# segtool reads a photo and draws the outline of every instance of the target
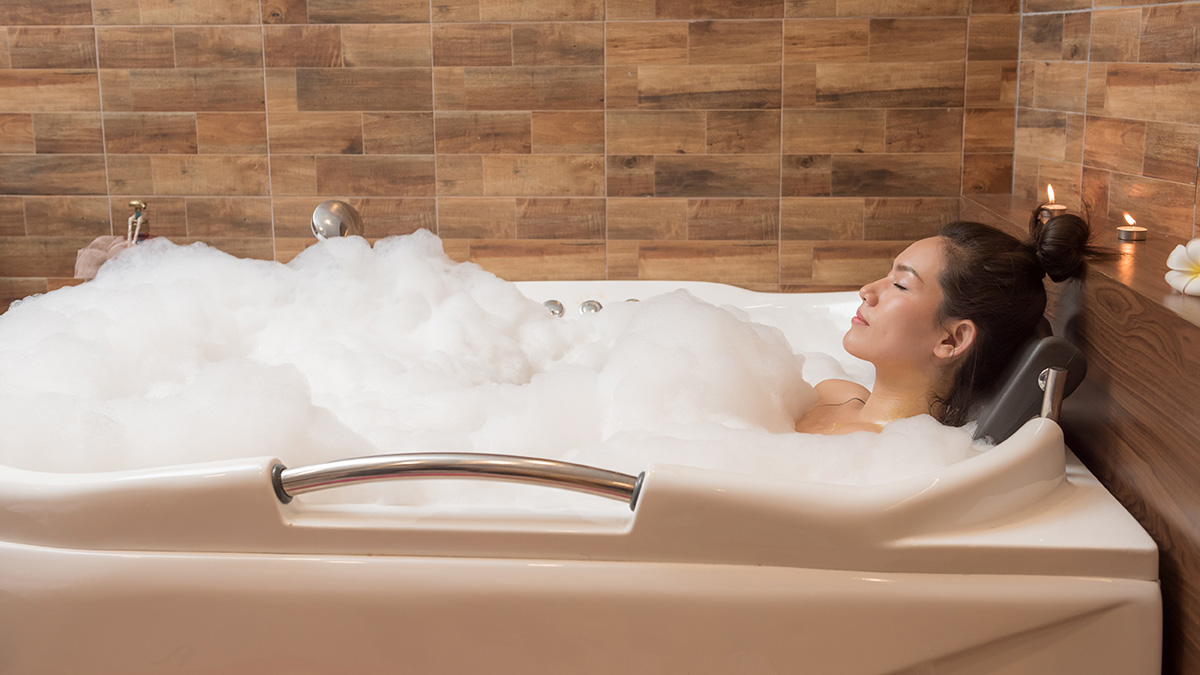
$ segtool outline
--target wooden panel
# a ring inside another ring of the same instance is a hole
[[[516,66],[507,68],[471,67],[463,68],[462,97],[465,108],[471,110],[561,110],[602,109],[604,105],[604,72],[602,67],[541,67]],[[439,81],[439,109],[447,109],[441,103],[441,81]]]
[[[1196,184],[1197,154],[1200,128],[1190,125],[1180,125],[1151,122],[1146,124],[1145,159],[1142,172],[1144,176],[1183,183]]]
[[[258,3],[251,0],[138,0],[142,24],[247,24],[258,23],[260,19]]]
[[[655,18],[655,0],[606,0],[606,18],[610,20],[646,20]]]
[[[862,240],[864,235],[864,200],[857,198],[802,198],[798,199],[784,199],[782,203],[781,226],[781,235],[783,240]]]
[[[1095,218],[1093,222],[1097,222],[1106,217],[1108,212],[1108,197],[1110,172],[1103,170],[1095,169],[1084,166],[1082,171],[1081,182],[1081,205],[1084,211],[1089,214],[1089,219]]]
[[[735,65],[701,65],[697,66],[637,66],[638,104],[640,108],[666,109],[760,109],[781,107],[781,74],[778,66]]]
[[[1013,157],[1010,153],[992,153],[984,154],[964,153],[963,160],[962,194],[1008,194],[1012,191]]]
[[[411,24],[407,25],[349,25],[341,27],[343,64],[347,67],[426,67],[431,66],[430,24]]]
[[[781,61],[782,21],[697,21],[688,24],[688,63],[695,64],[776,64]]]
[[[429,4],[419,0],[307,0],[308,20],[312,23],[389,23],[411,22],[417,23],[429,20]]]
[[[870,21],[866,19],[840,19],[836,20],[790,20],[784,23],[784,58],[787,63],[825,61],[842,63],[867,61],[869,57],[869,39]]]
[[[435,22],[471,22],[480,20],[480,0],[432,0],[431,5],[431,19]]]
[[[263,156],[245,156],[231,155],[213,156],[155,155],[150,158],[155,194],[178,195],[269,195],[267,177],[267,158]]]
[[[355,112],[285,113],[270,113],[268,120],[271,152],[281,154],[361,154],[363,150],[363,114]]]
[[[956,61],[964,59],[967,45],[967,20],[963,18],[932,18],[928,19],[871,19],[870,24],[870,38],[869,61],[876,62],[917,61]]]
[[[273,199],[273,229],[274,237],[277,243],[287,239],[303,239],[309,242],[314,242],[315,238],[311,232],[311,218],[315,208],[313,199],[281,198],[277,196]],[[366,232],[368,236],[374,236],[373,223],[371,229]],[[294,160],[294,157],[288,157],[287,160]]]
[[[651,239],[687,239],[688,222],[688,205],[685,199],[640,198],[634,199],[609,198],[607,208],[607,236],[610,241],[616,239],[642,240]]]
[[[823,284],[843,284],[854,287],[869,283],[884,276],[890,271],[894,258],[910,244],[907,242],[818,242],[813,244],[812,263],[812,282]]]
[[[1200,38],[1197,34],[1196,27],[1200,22],[1200,5],[1193,3],[1186,4],[1146,7],[1143,11],[1140,39],[1139,60],[1143,62],[1172,62],[1195,63],[1200,62]]]
[[[73,27],[14,27],[7,30],[9,59],[12,68],[51,68],[66,69],[93,68],[97,66],[94,32],[93,28]]]
[[[605,108],[609,110],[637,108],[638,102],[638,66],[610,66],[605,69]]]
[[[1137,61],[1140,47],[1139,35],[1141,23],[1142,11],[1138,8],[1111,10],[1097,10],[1092,12],[1090,47],[1089,58],[1093,61],[1123,62]]]
[[[430,68],[301,68],[296,71],[297,104],[300,111],[342,111],[347,110],[386,111],[432,110],[432,82]]]
[[[1016,111],[1011,109],[970,108],[965,111],[964,130],[964,151],[969,152],[1011,152],[1014,147],[1014,130]]]
[[[782,18],[784,11],[784,0],[658,0],[655,4],[655,18],[666,19],[759,19]]]
[[[100,113],[38,113],[33,115],[33,125],[37,153],[55,153],[98,154],[104,152],[103,136]]]
[[[622,22],[610,21],[605,24],[606,36],[606,47],[605,58],[607,64],[686,64],[688,57],[688,24],[683,22]]]
[[[853,155],[834,155],[832,167],[832,194],[838,196],[947,196],[959,194],[961,163],[959,154],[922,154],[918,155],[889,153],[869,156]]]
[[[745,153],[776,154],[780,152],[781,120],[780,111],[711,111],[706,114],[706,136],[707,152],[714,154],[740,154]]]
[[[264,24],[300,24],[307,23],[307,0],[262,0],[261,4],[262,10],[262,20]]]
[[[138,195],[114,196],[109,200],[111,222],[115,225],[114,233],[123,233],[132,210],[128,206],[129,201],[136,199],[143,201],[147,207],[147,221],[143,225],[142,231],[156,236],[183,237],[187,236],[187,224],[185,198],[179,197],[154,197],[143,194]]]
[[[24,113],[16,114],[0,114],[0,153],[32,153],[36,151],[33,122],[33,115]]]
[[[421,228],[433,230],[437,227],[437,200],[426,198],[361,198],[351,200],[351,204],[359,211],[363,217],[368,236],[378,237],[409,234]],[[311,201],[306,205],[311,208]]]
[[[204,154],[267,154],[267,121],[265,113],[196,113],[199,153]]]
[[[516,213],[516,200],[512,198],[442,198],[437,201],[438,205],[438,236],[454,238],[517,238]]]
[[[198,150],[195,114],[191,113],[105,113],[103,119],[106,149],[110,153],[170,154],[174,153],[195,154]]]
[[[538,66],[583,66],[604,64],[604,26],[598,23],[534,23],[514,25],[512,29],[512,61],[515,65]]]
[[[565,3],[560,0],[479,0],[479,18],[484,21],[599,21],[604,19],[605,6],[603,0],[579,0]]]
[[[93,236],[75,237],[56,237],[24,236],[0,238],[0,277],[72,277],[77,251],[92,242]]]
[[[963,63],[894,63],[883,69],[876,64],[817,64],[816,77],[816,96],[818,105],[829,107],[947,107],[962,106],[964,99],[964,72]]]
[[[461,196],[484,195],[482,155],[436,155],[437,183],[437,196]]]
[[[0,25],[71,25],[90,24],[92,20],[91,0],[40,0],[36,2],[7,2],[0,5]]]
[[[261,71],[245,69],[145,69],[129,71],[132,111],[261,111],[265,109],[264,85]]]
[[[1103,113],[1110,116],[1190,124],[1200,124],[1200,107],[1193,105],[1200,93],[1200,66],[1153,64],[1108,64]]]
[[[888,0],[838,0],[837,5],[838,16],[966,16],[970,5],[969,0],[913,0],[901,4]]]
[[[724,240],[754,240],[777,241],[780,235],[780,201],[776,199],[688,199],[687,238],[693,240],[715,239]]]
[[[820,155],[784,155],[782,159],[781,195],[785,197],[830,196],[832,188],[832,159],[830,154]]]
[[[554,280],[603,279],[605,275],[605,245],[603,241],[487,240],[470,240],[469,260],[502,278],[510,280]]]
[[[185,204],[188,236],[197,237],[264,237],[268,238],[272,236],[272,217],[271,200],[266,198],[237,198],[216,197],[212,198],[187,198]]]
[[[807,285],[812,283],[812,263],[813,243],[809,241],[785,241],[780,243],[780,290],[787,293],[799,285]]]
[[[531,145],[533,153],[560,154],[602,154],[605,150],[605,114],[600,111],[533,111],[531,122]]]
[[[654,195],[655,156],[651,155],[612,155],[607,157],[606,165],[607,169],[607,195],[611,197],[646,197]]]
[[[330,67],[342,66],[341,30],[335,26],[262,26],[266,68]]]
[[[32,236],[96,236],[109,234],[111,230],[108,197],[29,197],[24,200],[25,219],[27,223],[27,233]]]
[[[1018,154],[1061,160],[1065,160],[1067,117],[1066,113],[1022,108],[1018,117],[1015,138],[1015,147]]]
[[[531,150],[531,114],[526,112],[439,112],[435,114],[436,142],[436,152],[441,153],[478,154],[499,153],[513,153],[528,154]]]
[[[141,22],[140,10],[136,0],[93,0],[91,2],[94,18],[96,24],[119,25],[137,24]]]
[[[886,130],[886,152],[950,152],[961,151],[963,140],[963,112],[961,108],[946,109],[892,110],[887,111]]]
[[[1086,60],[1088,56],[1088,46],[1091,29],[1090,15],[1086,13],[1073,13],[1071,14],[1052,14],[1030,15],[1023,17],[1021,37],[1021,58],[1029,60],[1045,59],[1052,60]]]
[[[1084,150],[1084,163],[1089,166],[1131,173],[1141,174],[1146,142],[1146,124],[1140,121],[1092,116],[1088,116],[1086,123],[1086,142]]]
[[[1192,236],[1195,199],[1195,189],[1193,185],[1181,184],[1113,172],[1110,176],[1110,187],[1108,195],[1108,217],[1110,222],[1120,222],[1123,212],[1129,211],[1140,224],[1149,228],[1152,233],[1164,233],[1185,239]]]
[[[98,77],[96,71],[62,70],[0,70],[0,112],[98,111],[100,107]]]
[[[175,58],[177,67],[196,68],[260,68],[263,64],[263,53],[262,30],[257,26],[223,26],[219,27],[179,27],[174,29]]]
[[[959,200],[954,198],[868,198],[864,200],[864,218],[863,237],[868,240],[905,240],[910,241],[935,235],[946,224],[959,218]]]
[[[777,242],[744,242],[659,241],[638,243],[634,278],[671,280],[685,278],[693,280],[726,283],[762,291],[776,291],[778,287],[779,248]]]
[[[709,156],[659,156],[655,162],[655,195],[664,197],[778,197],[780,193],[780,180],[779,159],[774,156]]]
[[[107,181],[109,194],[133,194],[150,195],[154,193],[154,187],[151,160],[149,155],[118,155],[110,154],[107,158]]]
[[[433,66],[506,66],[512,64],[512,27],[507,24],[480,24],[441,24],[433,26],[432,33]]]
[[[1084,63],[1053,61],[1035,61],[1033,65],[1033,77],[1031,84],[1033,93],[1032,106],[1039,108],[1073,112],[1083,112],[1085,108],[1085,97],[1087,80],[1088,64]]]
[[[605,176],[603,157],[594,155],[573,156],[569,155],[487,155],[482,157],[482,173],[484,193],[491,196],[507,195],[518,196],[603,196]]]
[[[434,158],[425,156],[398,156],[370,155],[366,156],[316,156],[317,186],[319,193],[367,196],[435,196]]]
[[[809,152],[826,153],[879,152],[884,151],[886,134],[886,110],[848,110],[784,110],[782,118],[783,152],[792,154]]]
[[[1019,56],[1021,24],[1019,15],[972,15],[969,20],[967,47],[967,58],[974,60],[1015,60]]]
[[[1085,60],[1089,59],[1091,29],[1091,12],[1076,12],[1067,14],[1064,18],[1062,59],[1067,60]]]
[[[302,156],[272,155],[270,165],[270,177],[271,193],[276,196],[281,195],[312,195],[317,193],[317,183],[315,157],[311,156]]]
[[[0,194],[40,195],[73,195],[106,194],[104,155],[8,155],[0,164]]]
[[[608,152],[615,153],[681,154],[685,153],[700,154],[705,153],[705,113],[701,111],[612,111],[607,114],[607,130],[606,139]]]
[[[605,235],[605,200],[600,198],[537,198],[516,198],[516,216],[517,236],[522,239],[576,239],[603,240]]]
[[[363,113],[363,121],[364,151],[369,154],[432,154],[434,150],[434,113]]]
[[[789,18],[806,18],[833,17],[837,15],[837,0],[785,0],[785,16]]]
[[[272,112],[294,112],[298,110],[296,82],[296,71],[292,69],[267,68],[264,75],[266,100],[269,108]],[[107,85],[106,87],[106,107],[107,105]]]
[[[1012,107],[1017,100],[1018,65],[1016,61],[968,61],[967,66],[965,92],[965,105],[973,107]]]
[[[96,37],[99,49],[99,66],[103,68],[171,68],[175,66],[173,31],[168,27],[101,27],[96,29]]]

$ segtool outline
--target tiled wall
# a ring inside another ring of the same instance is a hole
[[[1022,19],[1021,64],[1014,190],[1019,195],[1044,199],[1046,182],[1052,183],[1064,203],[1087,210],[1094,221],[1113,226],[1126,211],[1152,230],[1187,238],[1200,235],[1196,228],[1198,146],[1200,142],[1200,2],[1153,4],[1127,0],[1076,0],[1030,0]]]
[[[20,295],[60,284],[71,275],[75,251],[99,234],[123,231],[130,198],[147,198],[152,232],[181,241],[202,240],[240,255],[287,260],[311,241],[308,219],[318,201],[342,197],[360,208],[373,238],[428,227],[443,236],[449,252],[512,278],[686,278],[724,281],[762,290],[853,287],[876,275],[898,249],[957,215],[959,193],[1011,191],[1020,16],[1016,0],[712,0],[200,0],[9,0],[0,4],[0,264],[0,295]]]

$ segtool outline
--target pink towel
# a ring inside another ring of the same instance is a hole
[[[74,274],[76,278],[89,280],[95,277],[99,269],[105,262],[114,257],[121,251],[134,245],[132,241],[123,236],[104,235],[97,238],[86,247],[78,251]]]

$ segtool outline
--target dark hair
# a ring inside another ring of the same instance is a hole
[[[976,338],[963,356],[946,398],[934,397],[931,413],[944,424],[960,426],[966,423],[971,404],[980,392],[989,389],[1017,352],[1036,332],[1046,307],[1046,294],[1043,279],[1047,275],[1055,282],[1084,278],[1088,259],[1099,254],[1088,243],[1091,232],[1088,222],[1073,214],[1058,215],[1042,223],[1039,208],[1031,215],[1028,240],[1023,241],[995,228],[980,223],[959,221],[948,224],[939,233],[945,244],[945,264],[939,278],[943,297],[937,320],[970,319],[976,326]]]

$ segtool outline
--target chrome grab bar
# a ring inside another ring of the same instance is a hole
[[[275,492],[282,503],[289,503],[295,495],[353,484],[405,478],[475,478],[533,484],[587,493],[628,503],[632,511],[635,506],[645,473],[634,476],[587,466],[552,460],[508,455],[459,453],[414,453],[369,456],[339,460],[290,470],[277,462],[271,470]]]
[[[1039,386],[1044,392],[1041,411],[1041,417],[1057,422],[1060,417],[1066,382],[1067,370],[1061,367],[1053,366],[1045,369],[1039,375]]]

